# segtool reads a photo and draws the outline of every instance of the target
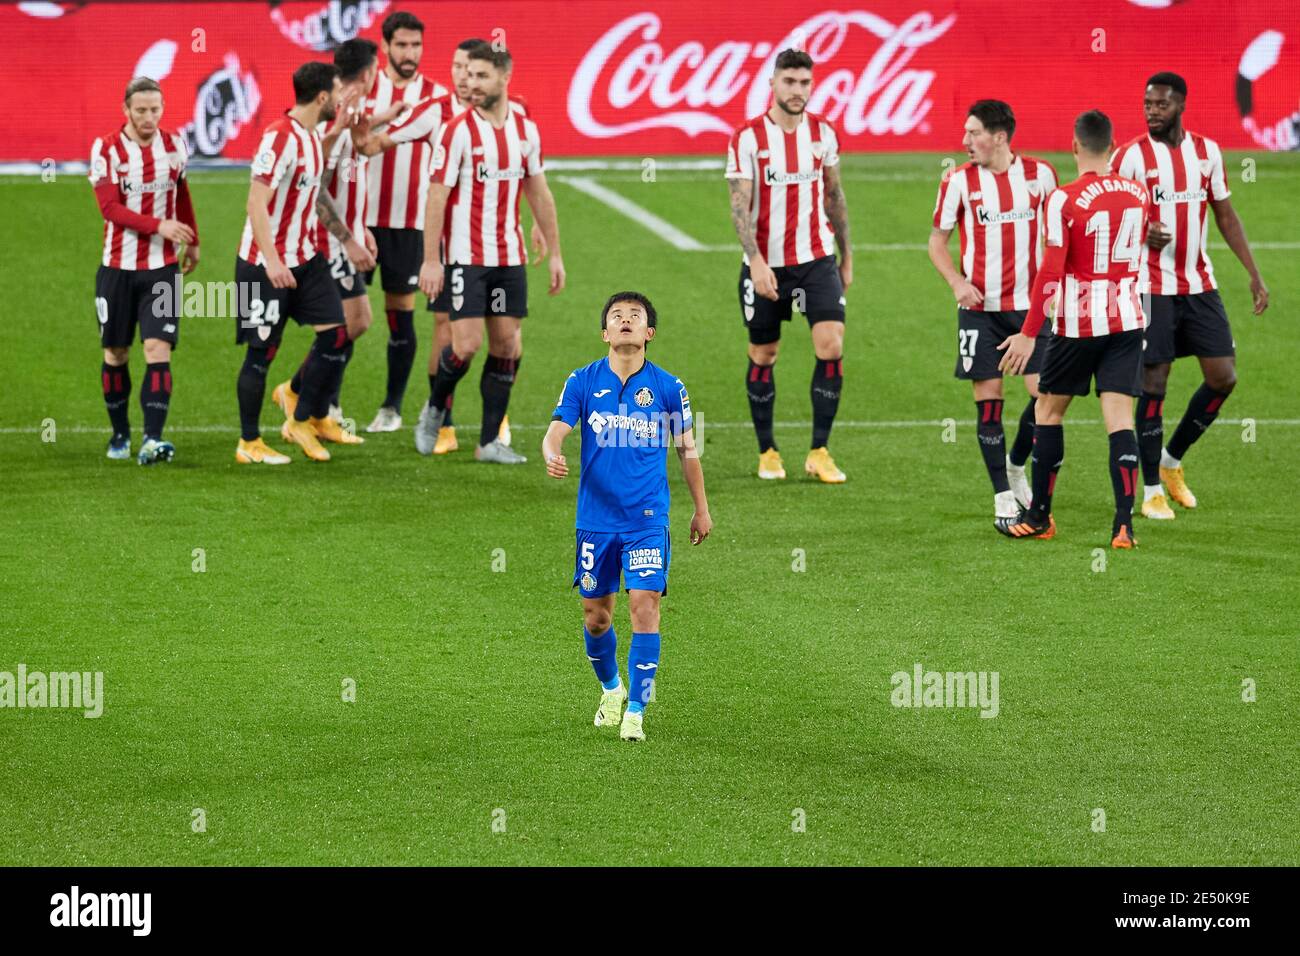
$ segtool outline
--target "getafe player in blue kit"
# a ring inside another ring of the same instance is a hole
[[[581,590],[587,655],[604,690],[594,722],[597,727],[619,725],[622,740],[644,741],[643,718],[660,658],[660,597],[666,592],[670,557],[669,494],[665,448],[675,446],[695,509],[690,525],[690,543],[699,544],[712,530],[701,468],[692,433],[693,419],[689,397],[681,380],[646,360],[646,347],[656,332],[656,313],[650,301],[638,292],[620,292],[608,299],[601,316],[602,339],[610,344],[608,356],[569,374],[542,446],[548,474],[560,480],[569,474],[561,443],[571,430],[581,424],[581,458],[576,525],[576,565],[573,584]],[[620,680],[612,621],[621,572],[627,588],[633,630],[628,657],[630,700]]]

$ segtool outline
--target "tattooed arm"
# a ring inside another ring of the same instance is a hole
[[[759,250],[754,235],[751,211],[754,182],[748,179],[729,178],[731,215],[734,228],[749,264],[750,275],[756,293],[775,302],[778,298],[776,277]]]
[[[319,222],[341,243],[348,258],[359,271],[365,272],[375,268],[375,260],[373,255],[357,241],[338,212],[327,192],[338,171],[336,167],[326,169],[323,174],[316,201],[316,211]]]
[[[832,227],[840,255],[839,268],[843,287],[846,291],[852,282],[852,251],[847,206],[841,183],[839,165],[824,167],[825,210]]]

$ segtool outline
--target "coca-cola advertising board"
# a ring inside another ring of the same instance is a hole
[[[390,2],[383,0],[250,1],[239,3],[17,3],[0,7],[9,108],[0,113],[0,162],[85,159],[92,139],[121,123],[121,91],[132,75],[147,74],[163,83],[167,126],[182,130],[196,158],[248,159],[259,128],[292,104],[291,71],[305,59],[326,58],[338,43],[358,35],[379,40],[383,18],[396,9],[410,10],[426,23],[423,73],[447,87],[454,44],[471,35],[507,44],[515,60],[510,92],[525,99],[539,124],[547,156],[723,154],[731,130],[769,106],[768,82],[776,53],[790,45],[806,49],[818,64],[810,109],[835,122],[847,151],[956,150],[967,105],[981,96],[1007,99],[1018,114],[1017,146],[1038,149],[1068,149],[1070,119],[1081,109],[1098,107],[1112,114],[1121,138],[1142,132],[1141,97],[1145,77],[1159,70],[1179,71],[1189,82],[1187,125],[1234,147],[1296,149],[1300,144],[1300,3],[1257,0],[1049,0],[999,3],[982,0],[841,0],[831,3],[586,0],[575,2]]]

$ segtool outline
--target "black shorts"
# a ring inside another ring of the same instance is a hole
[[[449,314],[451,310],[451,296],[449,282],[444,281],[442,288],[437,297],[429,301],[427,305],[427,311],[444,314]]]
[[[1150,295],[1148,305],[1149,322],[1145,334],[1146,347],[1143,362],[1147,365],[1172,363],[1176,358],[1192,355],[1200,357],[1222,357],[1235,355],[1235,345],[1226,311],[1216,289],[1204,293],[1187,295]]]
[[[826,256],[803,264],[773,269],[778,285],[778,301],[773,301],[758,295],[754,288],[748,263],[742,263],[738,289],[742,317],[752,344],[769,344],[780,340],[782,322],[791,320],[794,305],[799,305],[810,326],[822,321],[845,322],[845,297],[835,257]]]
[[[1053,335],[1047,340],[1039,384],[1040,393],[1083,396],[1089,393],[1090,383],[1095,376],[1096,393],[1109,392],[1137,396],[1141,390],[1143,335],[1141,329],[1106,335],[1083,338],[1072,338],[1062,335]]]
[[[387,293],[403,294],[416,292],[418,286],[418,277],[424,256],[423,230],[418,229],[371,227],[377,247],[377,268],[380,272],[383,291]],[[364,276],[367,286],[374,286],[374,269]]]
[[[364,275],[358,272],[341,245],[336,256],[328,260],[330,275],[337,287],[341,298],[347,299],[365,296],[367,291]]]
[[[526,269],[523,265],[493,267],[469,265],[446,265],[445,270],[444,290],[449,290],[449,312],[451,320],[503,315],[521,318],[527,316],[527,286]]]
[[[159,339],[176,347],[183,294],[180,287],[180,274],[178,266],[174,264],[150,270],[127,270],[101,265],[97,271],[95,286],[95,307],[102,347],[130,347],[138,324],[140,340]]]
[[[958,355],[954,374],[957,379],[977,381],[1002,378],[1003,374],[998,367],[1005,354],[997,348],[1007,337],[1020,331],[1027,313],[1023,311],[983,311],[958,308]],[[1047,342],[1051,335],[1050,329],[1045,324],[1036,341],[1034,350],[1022,374],[1037,374],[1040,370]]]
[[[291,317],[297,324],[306,326],[344,324],[344,315],[338,285],[331,277],[325,255],[318,254],[309,261],[291,269],[297,284],[295,288],[276,289],[268,280],[264,266],[253,265],[242,259],[237,259],[235,273],[237,292],[237,326],[236,343],[265,343],[266,347],[279,346],[286,320]]]

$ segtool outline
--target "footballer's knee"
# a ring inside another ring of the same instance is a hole
[[[1205,384],[1215,391],[1225,395],[1230,394],[1234,389],[1237,382],[1235,371],[1235,364],[1231,358],[1213,362],[1204,371]]]
[[[658,632],[660,623],[660,594],[656,592],[632,590],[629,594],[629,608],[633,631],[639,633],[653,633]]]
[[[143,352],[147,363],[165,363],[170,361],[171,351],[171,344],[163,340],[150,338],[143,341]]]
[[[1004,396],[1003,381],[999,378],[988,379],[973,381],[973,393],[975,401],[1002,400]]]
[[[467,328],[463,331],[453,326],[452,343],[452,348],[457,357],[465,361],[473,358],[481,348],[483,336],[481,329]]]
[[[751,361],[760,366],[766,366],[774,364],[777,360],[779,348],[779,342],[757,344],[751,343],[748,348],[748,354]]]
[[[612,625],[612,610],[600,605],[599,607],[584,607],[584,626],[593,637],[597,637],[605,633]]]
[[[373,316],[367,299],[361,297],[345,301],[345,323],[348,330],[349,337],[354,341],[363,335],[371,327]]]
[[[817,358],[825,361],[841,359],[843,353],[844,323],[839,321],[827,320],[815,323],[812,328],[812,334],[814,349]]]
[[[1144,365],[1143,374],[1143,391],[1155,395],[1161,395],[1165,393],[1170,369],[1170,364]]]
[[[415,297],[414,293],[391,293],[385,292],[385,304],[386,310],[407,311],[413,311],[415,303]]]
[[[127,364],[129,359],[129,347],[104,347],[104,362],[110,366],[119,367]]]

